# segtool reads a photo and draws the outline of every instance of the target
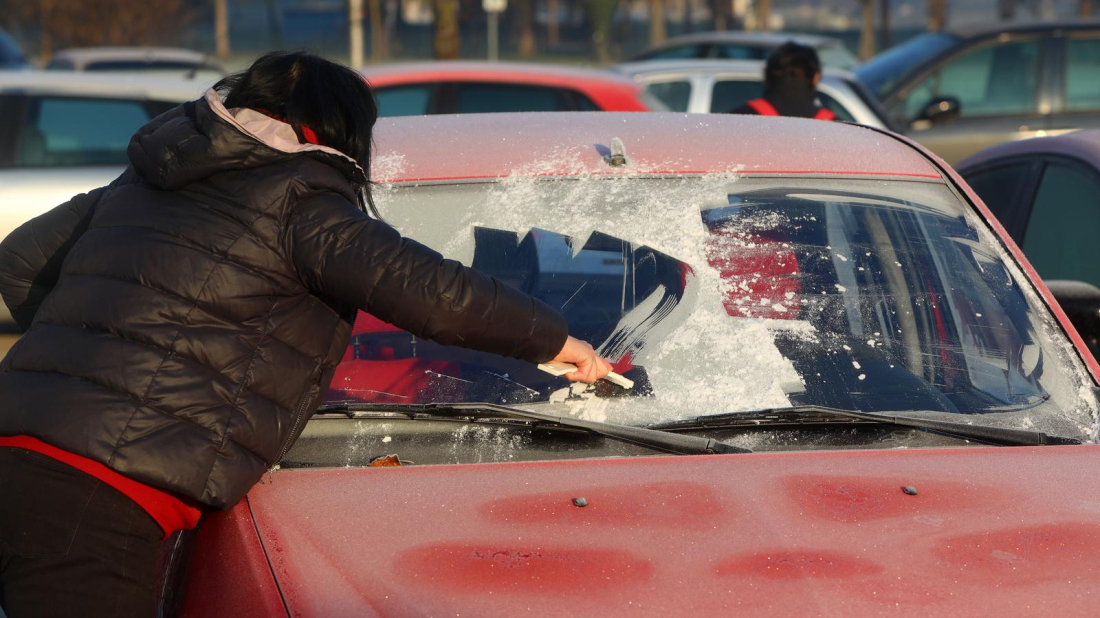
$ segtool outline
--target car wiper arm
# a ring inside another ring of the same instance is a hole
[[[683,420],[649,425],[649,428],[668,431],[707,428],[748,416],[767,414],[772,415],[813,414],[855,419],[909,427],[978,441],[1007,446],[1062,445],[1082,444],[1079,439],[1050,435],[1043,432],[967,424],[958,422],[926,419],[904,416],[845,410],[820,406],[796,406],[788,408],[780,408],[709,415]]]
[[[414,419],[419,413],[437,417],[472,417],[477,418],[504,417],[523,419],[583,430],[595,434],[664,452],[683,455],[751,453],[750,449],[728,445],[713,439],[667,432],[656,429],[600,422],[540,413],[491,403],[397,404],[342,403],[323,406],[318,412],[341,412],[353,418],[361,418],[363,412],[394,412],[408,415]]]

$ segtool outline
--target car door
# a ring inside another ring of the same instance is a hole
[[[1048,54],[1045,36],[1030,34],[977,42],[948,57],[913,80],[886,104],[888,113],[893,124],[952,164],[973,153],[1005,141],[1032,136],[1045,129],[1050,106],[1047,85],[1052,78],[1043,69]],[[957,118],[928,113],[932,105],[945,100],[957,102]]]
[[[1100,287],[1100,244],[1097,240],[1097,232],[1100,228],[1100,173],[1093,167],[1077,159],[1050,156],[1041,161],[1042,171],[1036,188],[1026,207],[1026,224],[1022,233],[1020,247],[1043,279],[1082,281]]]
[[[1067,33],[1058,33],[1054,38],[1056,82],[1053,89],[1052,102],[1053,112],[1046,134],[1056,135],[1083,129],[1100,129],[1100,31],[1072,31]]]

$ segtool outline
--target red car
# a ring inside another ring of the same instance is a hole
[[[436,62],[424,63],[393,64],[367,70],[363,73],[373,87],[382,117],[436,114],[510,112],[614,111],[662,111],[667,110],[659,101],[644,92],[640,85],[628,79],[601,71],[533,64],[473,62]]]
[[[232,510],[208,517],[196,534],[175,537],[164,579],[164,614],[192,617],[497,616],[1090,616],[1100,604],[1100,477],[1089,462],[1095,457],[1100,369],[1018,248],[958,175],[915,143],[879,130],[801,119],[657,114],[544,114],[388,119],[377,126],[377,195],[384,216],[405,233],[561,308],[573,333],[596,344],[636,386],[574,386],[519,361],[426,342],[364,315],[323,405],[283,461]]]

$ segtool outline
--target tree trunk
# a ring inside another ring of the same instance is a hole
[[[216,55],[223,60],[228,58],[230,51],[228,0],[214,0],[215,43]]]
[[[659,44],[665,41],[667,37],[665,8],[665,0],[649,0],[650,38],[649,42],[651,46]]]
[[[550,47],[557,47],[560,43],[559,20],[560,9],[559,0],[547,0],[547,13],[548,17],[547,26],[547,39]]]
[[[529,58],[535,55],[536,51],[535,12],[534,0],[514,0],[518,4],[520,24],[518,46],[518,50],[521,57],[525,58]]]
[[[755,0],[755,30],[762,31],[766,31],[770,30],[771,7],[771,0]]]
[[[937,32],[941,31],[946,27],[947,17],[947,7],[946,0],[929,0],[928,30],[932,32]]]
[[[874,56],[876,48],[875,35],[874,0],[861,0],[862,6],[862,25],[860,43],[860,58],[865,61]]]
[[[460,55],[461,43],[460,32],[458,26],[459,0],[433,0],[434,18],[433,53],[434,58],[440,60],[458,59]]]
[[[1092,0],[1079,0],[1079,15],[1083,18],[1087,18],[1092,16]]]
[[[388,40],[386,30],[383,21],[381,0],[369,0],[368,5],[371,34],[371,63],[377,63],[388,58]]]
[[[363,0],[349,0],[348,8],[349,40],[349,65],[354,69],[361,69],[364,63],[363,27]]]
[[[892,45],[892,26],[890,10],[890,6],[891,0],[881,0],[880,5],[880,34],[879,41],[882,49],[889,49]]]
[[[731,0],[715,0],[713,8],[714,18],[714,29],[717,31],[726,31],[730,26]]]

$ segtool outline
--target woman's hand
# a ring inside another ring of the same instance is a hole
[[[611,369],[611,365],[604,359],[597,355],[591,345],[584,341],[569,336],[562,349],[552,361],[569,363],[577,366],[578,370],[562,376],[569,380],[583,382],[591,384],[607,376]]]

